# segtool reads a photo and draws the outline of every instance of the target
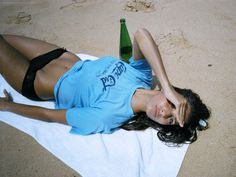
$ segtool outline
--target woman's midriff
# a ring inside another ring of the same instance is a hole
[[[34,80],[35,91],[36,93],[41,99],[46,100],[54,99],[54,87],[60,77],[72,67],[76,62],[80,60],[81,59],[74,54],[69,52],[67,52],[62,55],[59,58],[55,59],[49,63],[43,68],[42,69],[37,71],[35,81]]]

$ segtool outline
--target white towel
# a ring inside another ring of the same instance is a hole
[[[86,136],[75,135],[69,133],[70,127],[68,126],[57,123],[49,123],[24,117],[8,112],[0,112],[0,120],[32,136],[36,141],[53,154],[84,177],[167,177],[176,177],[188,147],[188,145],[184,145],[181,147],[168,147],[159,140],[156,135],[156,131],[150,128],[144,131],[126,131],[121,129],[111,134],[98,134]],[[7,83],[0,74],[0,95],[3,96],[3,88],[7,89],[13,96],[15,102],[46,107],[49,108],[54,108],[54,102],[38,102],[32,101],[20,95]],[[90,55],[79,54],[81,59],[96,59],[96,57],[88,56]]]

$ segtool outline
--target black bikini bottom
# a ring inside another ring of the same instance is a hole
[[[35,91],[34,85],[34,81],[36,76],[36,72],[41,69],[46,65],[53,60],[58,58],[65,52],[67,52],[67,50],[63,48],[59,48],[39,56],[35,58],[30,61],[29,67],[26,73],[23,81],[22,90],[22,95],[32,100],[39,101],[43,101],[42,99],[38,97]]]

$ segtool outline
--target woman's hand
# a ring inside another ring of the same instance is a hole
[[[186,118],[186,112],[188,107],[188,103],[186,99],[181,95],[175,91],[173,87],[170,87],[166,92],[164,89],[164,93],[167,98],[170,102],[174,104],[175,108],[175,113],[174,113],[177,120],[180,126],[182,127],[184,126],[184,122]]]
[[[3,92],[5,96],[4,97],[0,97],[0,111],[7,111],[7,105],[8,103],[13,101],[12,97],[6,90],[5,88]]]
[[[186,112],[188,108],[188,103],[186,99],[181,95],[175,91],[167,76],[159,49],[150,33],[145,29],[139,29],[135,34],[134,38],[133,53],[135,59],[144,58],[146,58],[152,69],[160,82],[162,88],[163,88],[165,96],[166,96],[169,101],[173,103],[175,107],[175,111],[173,113],[179,123],[180,126],[183,127],[184,122],[186,118]]]

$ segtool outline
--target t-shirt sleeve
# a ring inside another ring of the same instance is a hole
[[[150,65],[149,64],[146,59],[142,59],[136,60],[132,57],[129,59],[130,65],[131,66],[142,73],[144,78],[147,82],[151,84],[152,82],[152,69]]]
[[[108,129],[109,125],[108,118],[105,111],[101,109],[97,108],[84,107],[80,108],[75,107],[67,110],[66,115],[67,123],[71,126],[72,126],[70,133],[78,134],[83,135],[87,135],[97,133],[112,133],[112,130]]]

